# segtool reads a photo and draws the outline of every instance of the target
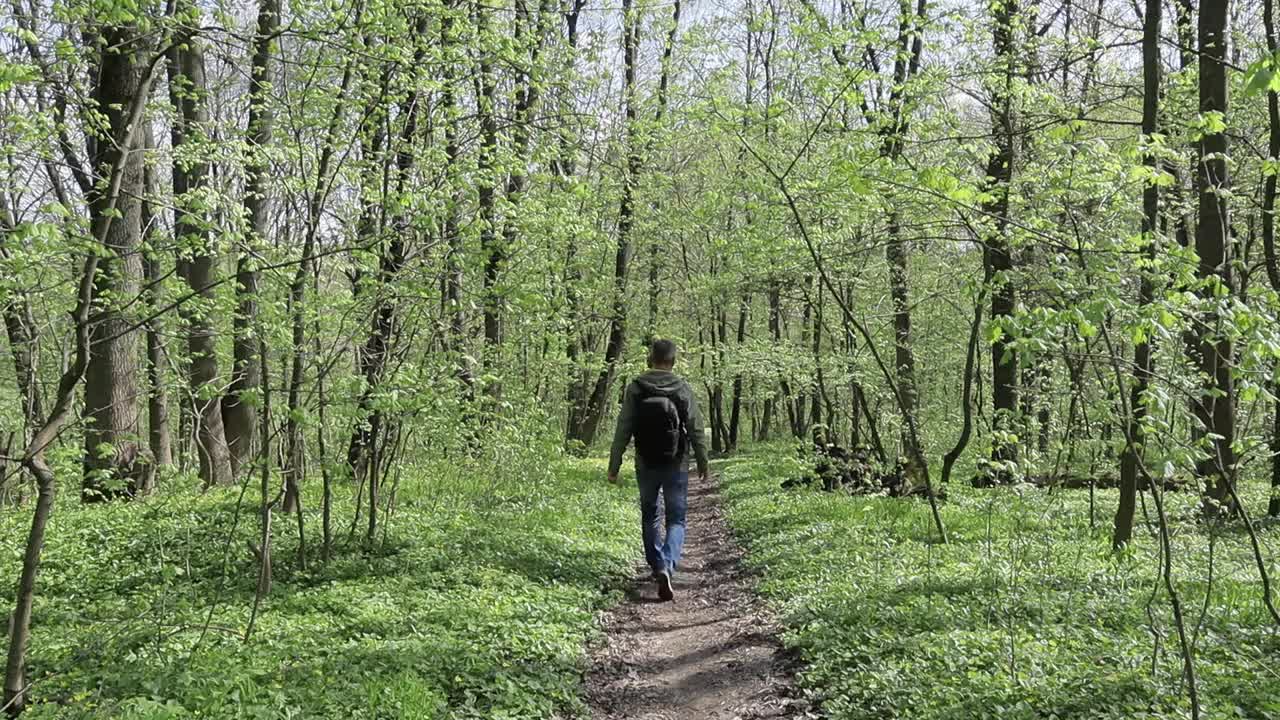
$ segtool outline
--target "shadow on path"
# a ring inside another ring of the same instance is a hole
[[[747,720],[769,718],[816,718],[794,688],[787,661],[777,637],[778,630],[750,589],[740,563],[741,553],[725,524],[715,480],[691,481],[685,554],[674,584],[677,599],[669,603],[658,602],[647,565],[639,567],[623,602],[605,617],[606,643],[595,651],[586,680],[587,695],[594,720]],[[636,534],[639,542],[638,512]]]

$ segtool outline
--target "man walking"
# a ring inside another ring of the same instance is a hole
[[[616,483],[626,446],[634,438],[636,449],[635,465],[640,495],[642,533],[646,558],[653,571],[660,599],[667,601],[673,600],[672,577],[679,563],[685,532],[689,471],[689,450],[691,445],[699,476],[706,477],[708,462],[701,420],[692,389],[686,381],[673,372],[678,348],[671,340],[659,339],[652,344],[648,359],[649,370],[632,380],[626,390],[612,446],[608,470],[608,481]],[[659,537],[658,503],[661,492],[665,508],[666,531],[664,539]]]

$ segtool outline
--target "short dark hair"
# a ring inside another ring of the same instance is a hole
[[[677,346],[673,341],[666,339],[658,339],[652,343],[649,354],[649,364],[656,366],[673,366],[677,355]]]

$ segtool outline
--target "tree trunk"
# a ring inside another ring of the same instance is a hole
[[[493,66],[493,55],[499,43],[491,36],[489,17],[493,10],[482,3],[477,3],[475,13],[475,32],[479,41],[480,53],[477,76],[477,112],[480,129],[479,177],[477,184],[481,248],[485,260],[482,297],[484,332],[484,346],[483,361],[486,374],[492,376],[485,389],[490,397],[499,397],[501,388],[499,382],[495,380],[502,341],[501,308],[502,304],[502,292],[498,285],[506,260],[507,252],[498,233],[497,201],[498,165],[498,127],[496,97],[496,82]]]
[[[569,376],[566,393],[566,415],[565,438],[571,441],[578,437],[586,409],[587,381],[581,365],[581,352],[583,340],[579,325],[581,321],[580,298],[581,271],[577,259],[577,237],[569,237],[565,251],[565,272],[564,279],[566,334],[564,346],[565,356]],[[573,117],[574,106],[571,94],[566,92],[559,102],[561,123],[557,133],[557,153],[552,165],[561,189],[567,192],[572,190],[571,180],[576,173],[576,149],[573,143],[573,134],[567,119]],[[573,78],[578,47],[578,20],[587,0],[572,0],[571,7],[564,13],[567,51],[563,71],[567,87]]]
[[[885,251],[889,266],[889,278],[894,320],[895,356],[895,368],[904,417],[901,438],[904,455],[911,456],[919,452],[919,448],[911,449],[911,434],[908,429],[913,421],[918,423],[918,394],[915,376],[915,361],[912,342],[912,323],[910,310],[909,267],[908,253],[901,235],[900,219],[896,210],[889,213],[888,238]]]
[[[1280,267],[1275,246],[1275,221],[1277,190],[1277,178],[1274,172],[1265,177],[1262,216],[1262,235],[1267,275],[1273,290],[1280,292]],[[1271,444],[1271,496],[1268,506],[1268,515],[1280,518],[1280,384],[1274,384],[1272,390],[1276,399],[1273,405],[1273,426]],[[1274,159],[1280,157],[1280,98],[1275,91],[1268,90],[1267,99],[1269,132],[1268,157]],[[1264,0],[1263,14],[1267,48],[1273,58],[1280,49],[1275,23],[1274,12],[1275,0]]]
[[[1016,41],[1019,12],[1018,0],[1009,0],[994,5],[993,40],[998,76],[991,86],[995,148],[989,158],[986,170],[986,185],[990,197],[982,209],[994,221],[995,227],[986,233],[984,244],[985,261],[990,268],[993,282],[991,313],[993,323],[1001,323],[1012,317],[1016,301],[1013,283],[1009,275],[1013,268],[1008,232],[1010,188],[1017,164],[1018,122],[1014,83],[1017,76]],[[991,460],[996,463],[1017,461],[1017,447],[1003,435],[1017,431],[1017,359],[1011,338],[1002,332],[991,345],[993,417],[994,437]],[[993,473],[996,482],[1008,482],[1013,479],[1002,468]]]
[[[903,239],[900,214],[895,207],[888,212],[887,232],[889,237],[885,249],[889,270],[890,292],[894,316],[895,368],[903,422],[901,439],[904,455],[909,458],[922,457],[923,449],[914,445],[918,435],[909,428],[919,428],[919,392],[916,380],[910,302],[909,249]],[[923,45],[922,35],[927,5],[925,0],[920,0],[913,11],[910,0],[900,0],[898,51],[894,61],[893,88],[890,94],[887,124],[882,125],[880,154],[895,165],[899,163],[908,128],[906,86],[918,72]]]
[[[159,254],[153,242],[154,229],[157,218],[153,211],[151,198],[155,197],[158,190],[158,183],[150,163],[144,167],[145,194],[142,201],[141,220],[144,247],[143,256],[145,306],[149,320],[146,324],[146,340],[148,400],[148,435],[150,452],[157,468],[173,466],[173,457],[167,393],[164,378],[166,358],[159,300],[164,277],[160,269]],[[150,124],[144,128],[144,147],[150,150],[155,147]],[[149,491],[149,487],[139,489],[144,492]]]
[[[138,294],[141,274],[141,202],[143,187],[142,154],[114,147],[111,138],[94,143],[95,166],[119,171],[119,198],[95,189],[90,194],[88,202],[92,235],[102,243],[104,254],[95,269],[93,296],[102,300],[91,308],[85,386],[84,474],[81,489],[82,502],[101,502],[126,494],[127,459],[136,459],[136,440],[140,427],[138,379],[139,373],[138,333],[125,309]],[[139,40],[133,27],[110,27],[102,29],[101,57],[92,96],[114,137],[134,135],[126,111],[134,97],[147,90]]]
[[[256,324],[259,277],[253,251],[265,245],[270,230],[269,165],[264,153],[272,141],[274,114],[270,106],[270,65],[273,45],[280,20],[280,0],[260,0],[253,57],[250,73],[250,93],[247,132],[249,146],[244,203],[249,225],[247,235],[239,250],[236,273],[237,310],[233,322],[233,369],[230,387],[223,406],[226,435],[234,472],[237,476],[256,451],[258,411],[250,398],[260,385],[257,345],[253,330]]]
[[[330,168],[339,139],[343,116],[353,75],[354,60],[349,59],[345,65],[335,106],[327,128],[317,164],[313,188],[307,200],[305,235],[299,260],[289,287],[288,302],[292,341],[285,432],[286,454],[282,473],[284,482],[284,509],[291,511],[298,508],[303,467],[303,443],[301,420],[301,383],[306,361],[304,304],[307,279],[312,273],[316,241],[330,183]],[[265,360],[265,353],[260,353],[260,362]]]
[[[3,317],[15,371],[17,390],[20,397],[25,427],[23,438],[24,445],[41,424],[43,416],[41,398],[37,381],[37,347],[38,333],[30,306],[24,294],[15,291],[1,310]],[[0,258],[5,259],[9,257],[9,237],[15,228],[15,219],[8,206],[8,198],[0,192]]]
[[[172,170],[175,204],[174,225],[179,251],[186,259],[186,279],[195,297],[184,308],[187,336],[191,393],[194,404],[195,433],[201,480],[205,487],[231,484],[234,479],[222,413],[217,355],[217,335],[213,320],[215,289],[219,282],[217,246],[210,230],[213,222],[198,209],[207,201],[203,196],[207,188],[209,171],[206,130],[209,120],[206,104],[207,88],[202,42],[193,29],[183,27],[170,53],[169,64],[171,101],[178,115],[172,126],[172,143],[175,155]]]
[[[461,150],[458,135],[460,111],[458,105],[456,68],[461,59],[457,49],[459,44],[455,28],[456,1],[452,0],[446,4],[441,21],[441,46],[446,54],[441,92],[444,117],[444,129],[446,172],[450,198],[442,225],[443,238],[447,245],[443,296],[446,314],[449,319],[446,347],[456,368],[455,373],[463,388],[464,397],[470,398],[473,381],[471,365],[466,359],[466,311],[462,296],[464,273],[462,264],[463,244],[459,215],[463,199],[462,179],[460,173]]]
[[[727,451],[731,453],[738,449],[740,430],[743,393],[743,378],[741,372],[735,373],[732,388],[730,417],[728,431],[728,443]],[[740,351],[745,343],[746,331],[750,298],[749,294],[744,294],[741,300],[736,331],[736,346]]]
[[[815,365],[815,380],[810,401],[810,430],[815,443],[826,444],[828,440],[828,436],[824,429],[822,401],[825,391],[825,384],[822,365],[821,347],[823,314],[822,301],[823,287],[818,283],[816,290],[818,297],[813,309],[812,352]]]
[[[1197,463],[1197,473],[1205,482],[1205,511],[1211,514],[1227,501],[1236,472],[1235,441],[1235,396],[1231,370],[1234,350],[1231,338],[1219,327],[1222,321],[1216,309],[1206,309],[1196,323],[1199,343],[1197,360],[1204,384],[1195,406],[1195,418],[1209,436],[1210,455]],[[1228,164],[1229,147],[1226,132],[1204,129],[1198,145],[1197,181],[1199,198],[1199,219],[1196,232],[1197,276],[1203,285],[1200,294],[1203,303],[1216,305],[1223,291],[1228,297],[1234,294],[1229,208],[1227,197],[1230,187]],[[1205,117],[1225,117],[1228,110],[1228,85],[1225,61],[1228,39],[1226,35],[1230,1],[1222,0],[1201,5],[1198,25],[1200,114]]]
[[[1131,389],[1126,442],[1120,465],[1120,495],[1113,526],[1112,548],[1119,550],[1131,541],[1139,475],[1145,441],[1143,421],[1146,415],[1145,397],[1153,372],[1152,345],[1145,339],[1135,343],[1134,374]],[[1162,0],[1146,0],[1142,49],[1144,86],[1142,127],[1143,143],[1150,143],[1158,130],[1160,85],[1160,44]],[[1160,217],[1159,190],[1154,178],[1159,164],[1154,152],[1144,152],[1144,165],[1154,174],[1143,190],[1143,260],[1154,263],[1156,255],[1156,243]],[[1150,268],[1141,268],[1138,308],[1145,308],[1154,301],[1154,289]]]
[[[1274,396],[1278,399],[1273,402],[1272,407],[1273,414],[1272,433],[1269,449],[1271,456],[1270,468],[1271,474],[1271,486],[1267,512],[1270,517],[1280,517],[1280,383],[1273,383],[1271,389]]]
[[[768,326],[775,351],[781,351],[782,336],[781,321],[781,307],[780,288],[776,282],[771,282],[767,292],[768,316]],[[763,416],[758,441],[767,441],[771,435],[773,419],[775,415],[776,399],[771,391],[765,400],[763,408]],[[787,397],[784,393],[783,402],[787,402]]]

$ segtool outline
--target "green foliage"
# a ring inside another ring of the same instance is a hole
[[[1021,488],[984,491],[953,485],[942,509],[952,544],[936,545],[926,503],[778,489],[788,461],[762,455],[728,463],[722,471],[729,521],[748,549],[748,564],[763,575],[760,588],[785,620],[787,645],[806,663],[800,677],[831,718],[910,718],[920,720],[987,718],[1173,718],[1187,716],[1179,655],[1166,596],[1159,583],[1156,542],[1140,527],[1136,544],[1119,557],[1110,555],[1106,522],[1115,492],[1098,492],[1099,528],[1091,527],[1087,492]],[[1279,646],[1264,610],[1246,537],[1230,530],[1215,539],[1215,575],[1208,584],[1208,534],[1194,521],[1195,493],[1167,495],[1178,523],[1174,544],[1174,575],[1196,639],[1200,695],[1207,717],[1280,718],[1280,680],[1265,669]]]
[[[347,518],[337,521],[339,546],[329,564],[319,562],[318,513],[308,511],[309,570],[298,571],[292,516],[276,516],[275,586],[261,607],[251,641],[242,642],[253,602],[256,564],[246,547],[259,533],[253,504],[238,507],[239,491],[234,488],[197,496],[181,490],[127,505],[62,508],[53,520],[35,613],[30,668],[34,705],[24,717],[41,720],[80,718],[529,718],[581,712],[578,690],[584,645],[594,632],[594,612],[629,571],[635,548],[632,496],[602,482],[603,463],[586,461],[534,462],[530,453],[517,453],[500,473],[473,463],[419,465],[404,474],[386,538],[369,551],[345,542]],[[5,587],[10,586],[20,562],[25,512],[3,516]],[[306,506],[318,509],[318,488],[310,487]],[[352,490],[344,485],[336,493],[345,500]]]

